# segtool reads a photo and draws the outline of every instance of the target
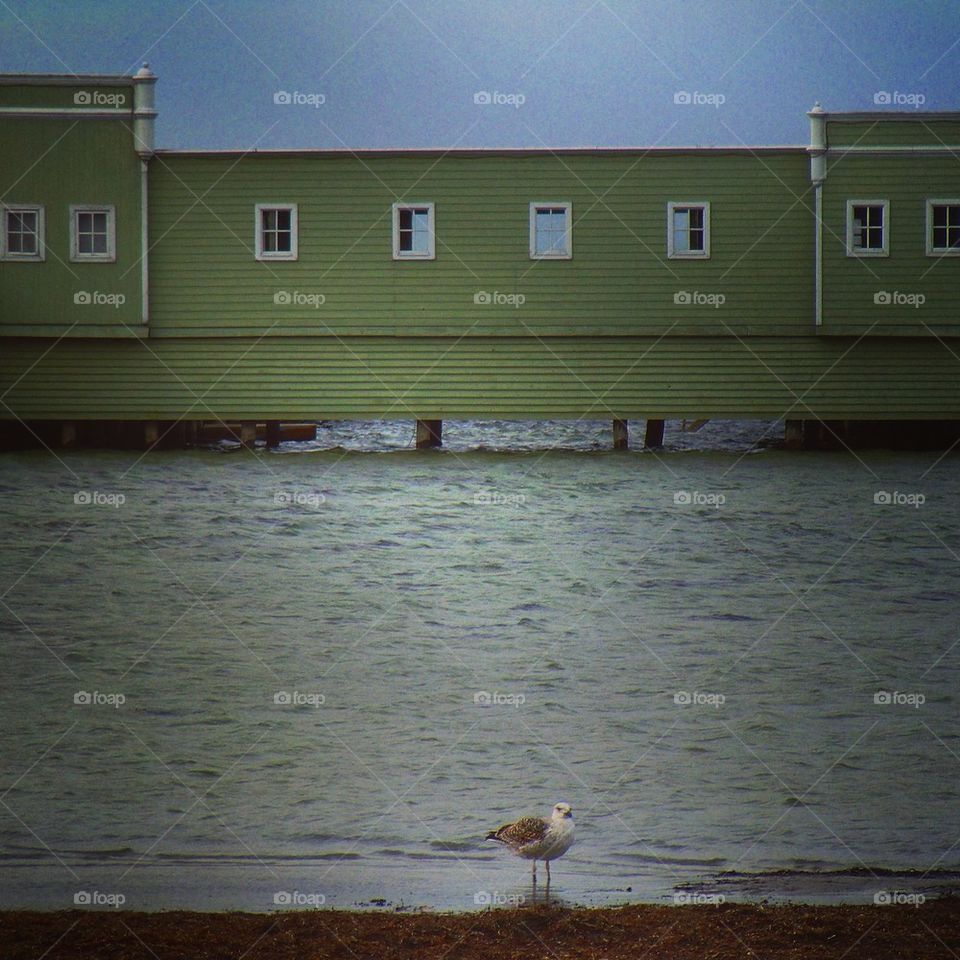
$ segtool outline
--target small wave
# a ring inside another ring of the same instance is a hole
[[[436,849],[454,851],[471,851],[477,849],[477,841],[430,840],[428,845]]]
[[[755,622],[757,618],[751,616],[728,613],[718,613],[714,614],[696,615],[690,617],[691,620],[704,621],[748,622]]]
[[[717,879],[724,881],[731,881],[770,878],[853,878],[898,877],[920,879],[960,879],[960,868],[947,868],[931,869],[858,866],[840,867],[825,865],[821,867],[799,867],[752,871],[725,870],[717,873]]]
[[[444,856],[439,853],[421,853],[391,848],[387,848],[376,851],[378,855],[395,858],[399,858],[417,861],[440,861],[458,858],[451,850],[451,856]]]
[[[613,858],[641,864],[654,864],[701,868],[705,870],[718,867],[728,862],[727,857],[707,858],[681,857],[664,855],[633,853],[619,851],[609,854]]]
[[[352,851],[328,851],[321,853],[303,853],[299,854],[283,853],[242,854],[231,853],[227,854],[206,853],[160,852],[144,858],[168,862],[178,862],[186,864],[211,863],[227,864],[234,863],[267,862],[274,863],[324,861],[352,861],[365,859],[362,855]]]
[[[0,853],[0,860],[17,860],[39,855],[47,857],[51,849],[54,854],[72,858],[94,859],[115,858],[126,858],[136,855],[137,851],[128,846],[109,848],[85,849],[59,849],[23,846],[17,846],[15,852],[9,849]]]

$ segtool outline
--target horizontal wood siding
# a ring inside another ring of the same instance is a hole
[[[960,418],[960,361],[956,352],[934,339],[767,337],[741,341],[735,338],[575,338],[290,338],[239,338],[144,341],[64,340],[54,345],[42,340],[9,340],[0,357],[0,417],[28,419],[299,419],[500,417],[505,418],[780,417],[839,419]]]
[[[42,204],[45,210],[46,259],[42,262],[0,262],[0,335],[83,335],[138,336],[141,324],[140,219],[140,162],[133,148],[131,124],[121,120],[93,120],[15,119],[0,116],[0,179],[3,202]],[[116,263],[75,263],[70,260],[70,204],[114,205],[116,209]],[[124,298],[121,305],[74,303],[75,294],[83,292]],[[59,96],[72,95],[72,87],[49,88]],[[47,88],[32,87],[39,96]]]
[[[960,119],[931,119],[919,114],[916,120],[886,120],[882,112],[878,112],[873,119],[860,121],[847,121],[829,120],[827,129],[828,145],[832,147],[853,145],[862,146],[883,146],[898,147],[924,145],[939,147],[946,145],[953,147],[960,145]]]
[[[742,334],[795,335],[812,329],[813,237],[807,157],[799,151],[771,154],[730,153],[650,155],[626,153],[447,157],[413,156],[201,157],[160,155],[151,163],[151,336],[278,335],[567,335],[714,334],[731,329]],[[299,261],[261,264],[253,256],[255,202],[282,202],[299,204]],[[437,236],[435,261],[401,262],[391,258],[391,204],[396,201],[434,202]],[[702,261],[667,260],[667,202],[709,200],[712,224],[711,259]],[[573,202],[573,259],[554,262],[529,259],[528,215],[530,201]],[[678,292],[722,294],[722,307],[675,304]],[[282,292],[325,298],[319,307],[274,304],[275,295]],[[520,295],[522,306],[474,303],[478,293]]]
[[[831,160],[824,190],[824,333],[911,334],[957,336],[960,332],[960,257],[931,257],[926,255],[926,199],[960,198],[960,166],[955,158],[917,155],[909,158],[852,156]],[[848,199],[889,200],[889,257],[847,257],[846,252],[846,207]],[[876,293],[922,294],[925,300],[920,307],[874,303]]]

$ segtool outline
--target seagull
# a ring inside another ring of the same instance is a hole
[[[536,884],[536,862],[539,858],[546,863],[548,885],[550,881],[550,861],[564,854],[574,842],[574,825],[571,806],[565,802],[559,802],[554,806],[550,818],[524,817],[501,826],[487,835],[486,839],[502,843],[523,858],[532,860],[532,880]]]

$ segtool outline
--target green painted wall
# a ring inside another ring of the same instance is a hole
[[[0,392],[8,409],[21,419],[261,419],[501,417],[505,418],[780,417],[839,419],[956,419],[960,410],[960,381],[957,356],[948,346],[930,338],[901,339],[795,337],[759,337],[744,342],[731,337],[471,338],[236,338],[143,341],[63,340],[52,347],[48,340],[11,340],[0,354]]]
[[[940,147],[945,145],[953,147],[960,145],[960,119],[955,114],[952,119],[933,119],[920,112],[915,120],[885,120],[883,112],[878,112],[873,119],[853,121],[828,120],[827,127],[828,145],[832,147],[853,145],[862,146],[911,146],[924,145]]]
[[[835,419],[934,419],[959,417],[960,258],[929,258],[925,251],[925,199],[960,197],[960,170],[954,156],[830,153],[824,192],[824,324],[814,327],[814,223],[807,151],[801,149],[562,152],[227,154],[160,152],[149,162],[150,326],[140,323],[140,168],[129,119],[18,118],[0,114],[0,177],[6,201],[45,205],[47,262],[0,264],[0,417],[28,419],[254,419],[514,417],[781,417]],[[828,124],[829,144],[940,146],[960,142],[960,119],[883,120]],[[117,207],[117,263],[76,264],[69,262],[69,204],[111,203]],[[435,261],[393,261],[390,205],[397,200],[435,203],[438,251]],[[864,260],[845,256],[847,198],[890,200],[890,257]],[[530,201],[571,201],[574,212],[572,260],[531,261],[528,254]],[[277,202],[299,206],[299,260],[258,263],[254,257],[254,204]],[[711,203],[711,258],[686,261],[667,258],[667,204],[669,200]],[[0,83],[0,108],[27,105],[68,110],[77,91],[98,89],[84,80],[49,87]],[[124,296],[122,307],[75,304],[80,290]],[[875,304],[880,291],[923,295],[922,307]],[[482,293],[523,298],[517,305],[476,303]],[[712,295],[711,304],[675,303],[679,293]],[[296,293],[313,299],[300,305],[280,302]]]
[[[830,158],[824,190],[824,333],[916,334],[960,335],[960,256],[926,256],[926,199],[960,198],[960,166],[954,157],[916,155],[908,157],[852,155]],[[846,253],[846,204],[848,199],[885,199],[889,201],[889,257],[847,257]],[[923,295],[925,301],[919,306],[874,303],[874,295],[880,292]]]
[[[807,154],[796,150],[772,153],[559,155],[466,157],[394,156],[197,157],[160,153],[150,165],[151,335],[157,337],[193,335],[523,335],[574,334],[607,335],[723,333],[789,335],[812,331],[813,233]],[[254,259],[254,206],[258,201],[299,204],[299,261],[261,264]],[[392,261],[391,204],[396,200],[435,202],[437,239],[435,262]],[[667,201],[710,201],[713,256],[705,261],[667,260]],[[529,202],[572,201],[574,218],[572,260],[548,262],[529,259]],[[321,307],[274,305],[278,290],[323,296]],[[675,304],[675,293],[722,293],[723,307]],[[480,291],[522,295],[521,307],[474,304]]]
[[[134,150],[130,123],[122,120],[14,118],[0,115],[0,201],[41,204],[45,207],[46,259],[42,262],[0,261],[0,334],[10,335],[141,336],[140,217],[140,162]],[[117,260],[113,263],[75,263],[70,260],[69,205],[82,203],[116,205]],[[125,297],[121,306],[74,303],[77,292],[100,293]],[[67,89],[72,98],[72,88],[54,88],[58,94]],[[0,95],[11,88],[0,86]]]
[[[60,83],[0,83],[0,107],[25,107],[47,109],[80,110],[86,109],[109,110],[130,113],[133,107],[133,83],[119,84],[107,84],[100,79],[86,80],[79,78],[76,82]]]

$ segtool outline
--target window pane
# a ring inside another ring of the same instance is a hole
[[[535,252],[540,255],[561,254],[567,253],[567,239],[566,235],[567,219],[567,211],[561,207],[544,207],[535,209],[534,227],[535,231],[534,244]]]
[[[944,204],[932,206],[933,241],[933,248],[941,250],[951,250],[960,249],[960,205]]]
[[[82,254],[90,254],[94,253],[92,239],[92,235],[88,233],[82,233],[78,235],[78,252]]]
[[[20,253],[24,252],[22,244],[23,240],[23,234],[17,230],[8,230],[7,237],[7,248],[9,253]]]
[[[397,209],[398,231],[398,250],[402,253],[429,255],[431,247],[430,224],[430,210],[426,207],[407,207]]]
[[[675,252],[680,253],[685,253],[690,251],[690,238],[689,234],[690,212],[687,208],[675,208],[673,212],[673,247]]]
[[[107,237],[105,233],[96,233],[93,237],[93,249],[96,254],[107,254]]]
[[[6,211],[6,245],[8,253],[32,255],[37,253],[39,248],[38,225],[38,213],[34,211]]]
[[[293,210],[284,208],[261,208],[260,213],[260,249],[263,254],[276,254],[293,253]]]
[[[552,242],[549,229],[551,220],[551,216],[548,210],[538,209],[535,215],[535,249],[538,254],[544,254],[550,251]]]
[[[855,249],[864,249],[883,250],[883,207],[879,205],[858,205],[853,208],[853,245]]]

